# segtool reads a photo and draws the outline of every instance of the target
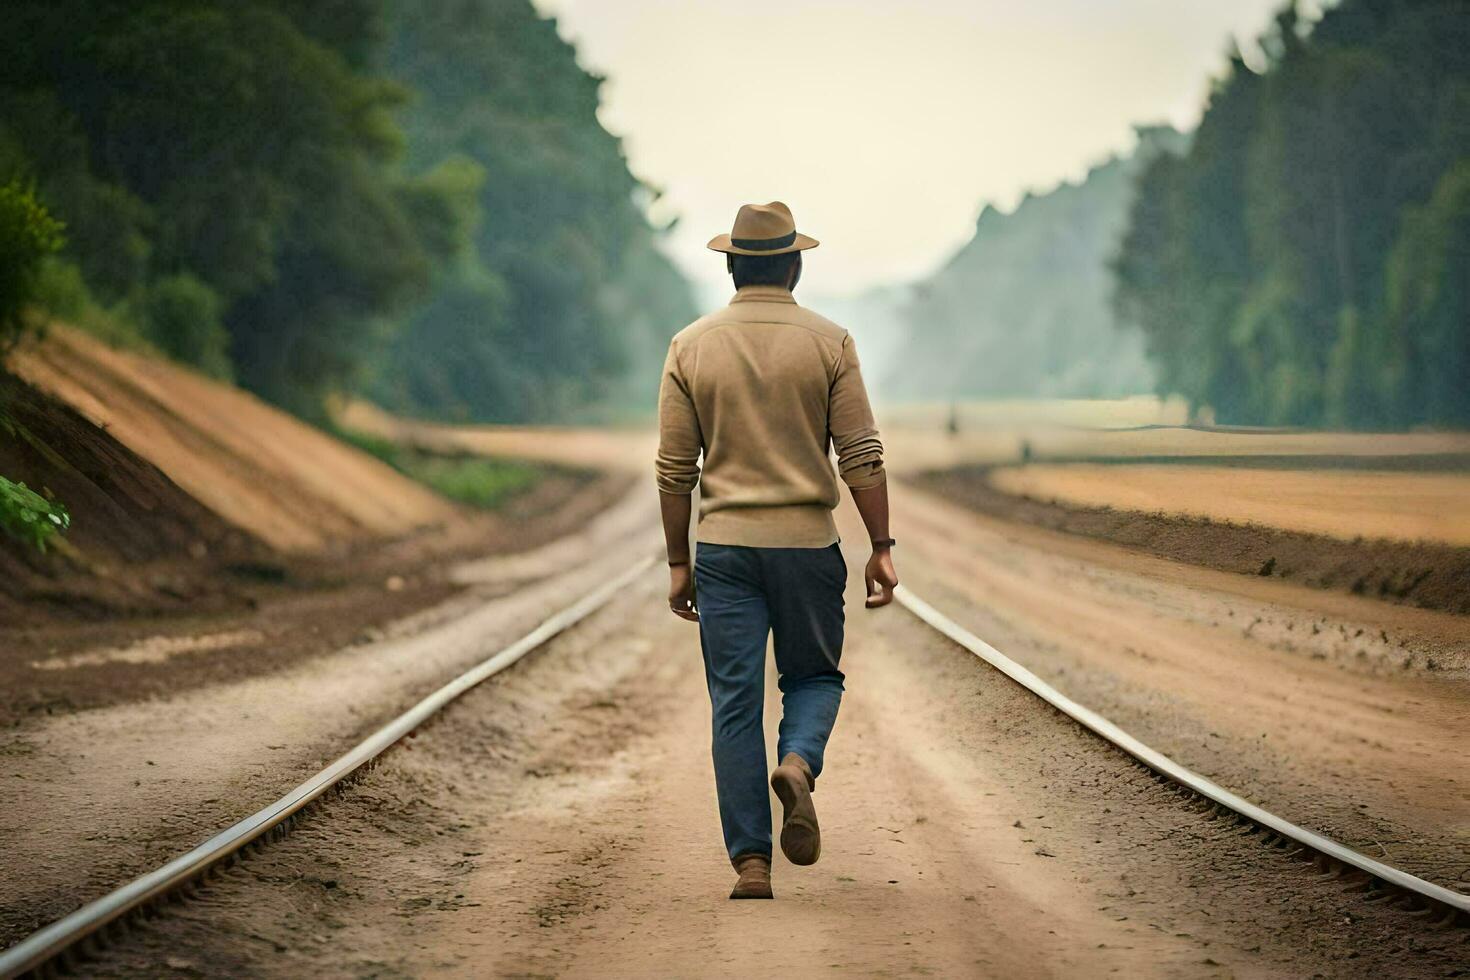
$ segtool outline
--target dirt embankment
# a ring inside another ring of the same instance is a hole
[[[590,469],[549,468],[529,492],[485,513],[455,504],[357,449],[232,387],[163,360],[113,348],[59,325],[47,337],[14,350],[0,376],[0,474],[56,497],[73,513],[71,533],[45,556],[0,537],[0,644],[15,657],[68,655],[82,645],[125,646],[138,631],[207,630],[233,636],[236,625],[222,620],[278,615],[282,600],[295,608],[310,634],[340,624],[344,639],[386,617],[403,615],[456,589],[440,566],[449,560],[531,548],[578,525],[618,496],[627,476],[600,477]]]
[[[159,615],[208,614],[253,606],[257,586],[281,581],[329,557],[466,519],[462,510],[368,456],[230,386],[158,359],[112,349],[69,328],[57,327],[43,340],[28,343],[8,357],[8,374],[0,375],[0,405],[7,423],[0,435],[0,473],[54,496],[68,507],[74,520],[68,538],[44,556],[8,540],[0,541],[0,628]]]
[[[54,396],[166,474],[168,478],[218,516],[276,550],[304,552],[452,521],[459,513],[452,504],[375,459],[232,386],[211,380],[171,362],[113,349],[68,327],[55,327],[45,342],[29,345],[11,357],[10,368],[26,382]]]
[[[11,432],[0,432],[0,473],[63,501],[74,517],[69,537],[43,556],[9,539],[0,539],[0,626],[16,626],[61,618],[90,619],[111,615],[163,612],[190,606],[205,609],[233,603],[228,589],[185,572],[196,565],[249,568],[269,558],[269,548],[197,501],[161,471],[66,404],[10,376],[0,375],[0,400]]]
[[[377,636],[385,628],[465,589],[451,572],[462,561],[528,550],[579,529],[627,491],[631,476],[549,466],[533,486],[487,512],[454,505],[368,456],[238,391],[173,365],[103,347],[64,329],[45,343],[18,352],[11,363],[24,377],[0,373],[0,403],[9,422],[0,433],[0,473],[63,500],[74,517],[70,534],[45,556],[0,537],[0,730],[36,716],[165,695],[196,686],[257,675]]]
[[[1008,493],[992,482],[992,466],[972,466],[917,474],[916,484],[980,512],[1005,519],[1113,542],[1157,556],[1242,574],[1272,577],[1310,586],[1460,614],[1470,614],[1470,547],[1424,541],[1413,542],[1382,539],[1348,539],[1252,523],[1236,523],[1188,513],[1152,512],[1088,505],[1046,497]]]

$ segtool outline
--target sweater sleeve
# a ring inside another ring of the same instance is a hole
[[[659,444],[655,466],[656,480],[661,491],[672,494],[684,494],[692,492],[699,482],[700,474],[699,460],[703,444],[697,417],[686,383],[682,376],[675,344],[671,342],[663,372],[659,395]]]
[[[886,478],[883,461],[883,448],[869,402],[855,346],[850,336],[845,336],[833,379],[829,403],[829,428],[841,478],[853,489],[866,489],[882,483]]]

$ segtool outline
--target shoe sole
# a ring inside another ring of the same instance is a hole
[[[791,863],[801,866],[815,864],[819,858],[821,845],[819,825],[805,774],[796,768],[782,766],[773,771],[770,784],[783,805],[783,824],[780,837],[781,850]]]

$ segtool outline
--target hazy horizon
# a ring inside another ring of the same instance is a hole
[[[1164,3],[1130,0],[1104,5],[1068,0],[1022,9],[994,2],[929,1],[896,6],[876,1],[754,0],[737,7],[711,0],[535,0],[577,49],[583,66],[606,76],[601,119],[624,144],[633,173],[666,193],[651,211],[657,222],[680,217],[664,248],[705,297],[728,290],[721,261],[703,249],[709,237],[727,229],[739,203],[780,198],[792,205],[801,228],[824,242],[808,266],[804,286],[809,295],[851,296],[877,286],[910,282],[934,270],[970,237],[977,214],[987,204],[1009,211],[1029,192],[1044,192],[1133,147],[1133,127],[1163,122],[1192,129],[1233,43],[1250,53],[1281,0]]]

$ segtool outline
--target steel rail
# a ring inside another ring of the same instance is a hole
[[[450,681],[364,739],[357,746],[277,800],[153,871],[145,874],[32,934],[0,955],[0,977],[13,978],[43,966],[110,923],[180,887],[269,833],[337,784],[379,756],[461,695],[508,667],[606,604],[655,562],[650,555],[578,601],[551,616],[526,635]]]
[[[895,598],[915,616],[1089,730],[1115,745],[1151,770],[1277,834],[1338,862],[1463,914],[1470,915],[1470,897],[1371,859],[1336,841],[1296,825],[1265,810],[1158,752],[1094,711],[1059,692],[1041,678],[961,626],[904,587],[896,587]]]

